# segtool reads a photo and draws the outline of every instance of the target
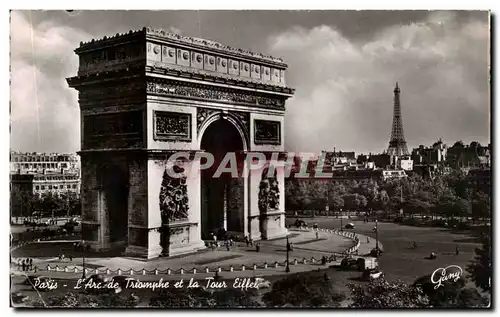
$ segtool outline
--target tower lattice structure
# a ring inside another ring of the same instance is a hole
[[[409,154],[404,135],[402,118],[400,100],[400,89],[397,82],[394,91],[394,103],[393,122],[392,127],[391,136],[388,149],[387,154],[391,156],[401,157],[402,156],[408,156]]]

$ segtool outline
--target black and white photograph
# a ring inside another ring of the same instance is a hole
[[[492,309],[492,243],[492,13],[488,10],[120,10],[22,10],[9,12],[10,175],[7,198],[10,224],[9,241],[10,307],[14,309],[92,308],[207,309],[226,308],[261,309],[320,308],[349,310],[368,309]]]

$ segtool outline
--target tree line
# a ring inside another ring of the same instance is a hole
[[[50,192],[45,192],[40,195],[21,190],[16,187],[12,187],[10,194],[10,200],[11,216],[14,217],[23,219],[28,218],[32,220],[43,217],[62,217],[66,216],[79,215],[81,211],[81,206],[79,194],[70,191],[57,194]]]
[[[451,217],[464,217],[469,216],[476,220],[490,217],[490,198],[491,190],[478,185],[458,169],[447,175],[439,175],[432,179],[422,178],[418,173],[402,179],[377,180],[373,179],[360,180],[312,179],[287,179],[285,186],[285,209],[292,212],[313,211],[317,214],[326,213],[327,209],[330,214],[342,211],[372,211],[387,213],[403,210],[405,214],[410,216],[417,215]]]

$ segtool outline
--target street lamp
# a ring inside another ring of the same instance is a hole
[[[342,212],[342,207],[340,210],[340,218],[341,222],[340,223],[340,228],[341,226],[340,230],[343,231],[343,227]]]
[[[84,246],[85,242],[82,238],[81,243],[81,244],[82,262],[82,279],[85,279],[86,277],[85,261]]]
[[[288,273],[290,272],[289,263],[289,257],[290,247],[289,238],[287,234],[286,239],[286,269],[286,273]]]
[[[376,218],[375,223],[376,227],[375,225],[376,241],[376,247],[377,253],[379,249],[378,242],[378,221]]]

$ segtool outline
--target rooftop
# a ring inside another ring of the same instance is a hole
[[[269,55],[265,55],[261,53],[257,53],[239,48],[234,48],[217,42],[212,40],[205,39],[194,37],[183,36],[165,31],[161,29],[154,29],[149,27],[145,27],[140,30],[131,30],[126,33],[117,33],[112,37],[105,36],[99,39],[92,39],[86,42],[80,42],[80,47],[75,52],[79,52],[88,49],[90,49],[97,45],[110,44],[125,37],[131,37],[143,34],[155,38],[155,37],[182,44],[187,44],[201,48],[239,55],[242,56],[266,60],[272,62],[281,64],[286,67],[282,58],[274,57]]]

